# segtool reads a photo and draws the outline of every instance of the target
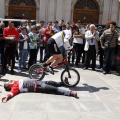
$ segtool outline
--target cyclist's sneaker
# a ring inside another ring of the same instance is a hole
[[[71,91],[70,95],[73,97],[77,98],[77,92],[73,91]]]
[[[54,75],[54,71],[52,67],[49,66],[48,69],[50,73]]]
[[[65,77],[64,82],[65,84],[69,85],[69,82],[67,77]]]

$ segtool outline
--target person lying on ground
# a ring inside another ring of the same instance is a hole
[[[4,102],[4,103],[8,101],[10,99],[16,95],[20,93],[27,92],[45,93],[50,93],[60,95],[70,96],[78,98],[77,97],[77,92],[73,91],[61,90],[63,89],[57,88],[63,86],[64,86],[62,82],[46,81],[38,81],[37,79],[33,79],[26,78],[19,80],[11,80],[7,82],[4,83],[4,88],[6,91],[10,91],[11,92],[6,95],[7,96],[2,97],[2,102]]]

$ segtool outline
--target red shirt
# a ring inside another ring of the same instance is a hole
[[[9,36],[14,37],[18,40],[19,38],[19,33],[17,28],[9,29],[9,27],[7,27],[5,28],[3,33],[4,37],[11,37]],[[8,47],[8,46],[7,45],[7,47]]]
[[[52,36],[50,32],[50,29],[49,28],[45,28],[44,33],[45,40],[44,40],[46,44],[48,40],[51,36]],[[54,33],[53,29],[52,32],[53,33]]]
[[[15,81],[13,85],[11,85],[11,90],[9,94],[8,95],[7,94],[8,98],[10,98],[18,94],[19,93],[20,93],[19,85],[19,81]]]
[[[28,79],[22,79],[18,81],[19,80],[17,80],[13,82],[15,83],[11,84],[11,88],[10,93],[7,94],[8,98],[11,98],[16,95],[22,92],[36,92],[37,90],[37,80],[35,79],[30,79],[32,80]],[[30,91],[31,90],[33,91]]]

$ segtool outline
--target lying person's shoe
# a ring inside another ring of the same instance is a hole
[[[73,97],[77,98],[77,92],[73,91],[71,91],[70,95]]]
[[[54,75],[54,71],[52,67],[49,66],[48,69],[50,73]]]

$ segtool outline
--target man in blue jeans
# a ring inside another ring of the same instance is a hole
[[[37,79],[33,79],[25,78],[24,79],[18,80],[11,80],[7,82],[4,84],[4,88],[6,91],[10,91],[7,95],[2,98],[2,102],[4,102],[4,103],[8,101],[11,98],[20,93],[27,92],[45,93],[51,93],[59,95],[63,95],[68,96],[77,97],[77,92],[73,91],[71,91],[63,90],[56,87],[60,87],[64,85],[60,82],[48,81],[37,81]]]
[[[115,53],[116,45],[117,47],[118,38],[118,34],[116,30],[116,22],[111,22],[110,24],[110,28],[104,31],[100,38],[101,46],[101,47],[104,51],[103,66],[103,74],[111,73],[110,72],[110,70],[113,57]],[[106,43],[108,44],[105,44]]]

